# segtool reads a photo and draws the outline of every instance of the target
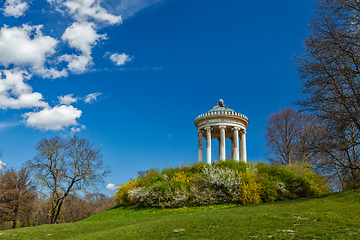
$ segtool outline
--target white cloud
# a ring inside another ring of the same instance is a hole
[[[60,105],[61,106],[56,106],[52,108],[49,107],[37,112],[32,112],[26,113],[22,115],[26,120],[25,121],[27,125],[38,129],[45,130],[62,130],[66,127],[78,125],[77,120],[82,115],[82,111],[77,109],[72,106]]]
[[[64,69],[60,71],[57,70],[53,68],[48,69],[43,67],[39,67],[41,68],[31,68],[32,73],[33,73],[42,77],[43,78],[49,78],[54,79],[62,77],[66,77],[68,76],[68,72]]]
[[[6,163],[5,163],[0,160],[0,170],[6,166]]]
[[[108,184],[107,184],[106,188],[110,190],[116,190],[119,186],[114,185],[116,184],[110,183]]]
[[[21,124],[19,122],[13,123],[9,123],[3,122],[1,123],[0,124],[0,129],[4,128],[15,127],[13,126],[18,126]]]
[[[6,67],[10,64],[26,66],[29,65],[34,67],[39,68],[45,63],[47,57],[55,53],[55,47],[59,41],[49,36],[43,36],[41,31],[42,25],[32,26],[26,25],[28,24],[24,24],[20,27],[14,27],[10,28],[5,25],[0,30],[0,63]]]
[[[78,98],[73,98],[73,96],[72,98],[73,94],[67,94],[69,95],[62,96],[58,96],[59,102],[60,100],[60,104],[69,105],[70,105],[78,100]]]
[[[78,23],[80,22],[75,22],[65,30],[64,34],[61,37],[63,41],[67,41],[70,47],[74,48],[80,51],[85,55],[89,56],[91,54],[91,50],[94,45],[95,45],[97,40],[100,39],[106,39],[106,35],[99,35],[95,30],[95,25],[94,23],[86,22]]]
[[[86,129],[86,126],[82,125],[81,127],[72,127],[71,129],[71,133],[69,134],[73,135],[77,132],[81,132],[79,131]]]
[[[75,20],[80,21],[85,21],[89,18],[92,18],[96,20],[103,21],[104,21],[110,24],[122,23],[122,19],[121,16],[116,16],[112,14],[108,13],[108,11],[100,6],[101,0],[70,0],[63,3],[68,9],[70,14],[74,16]],[[47,0],[53,3],[55,2],[54,0]],[[59,2],[60,1],[56,1],[58,4]]]
[[[4,3],[5,8],[3,9],[5,17],[6,16],[13,16],[17,18],[24,15],[24,12],[28,9],[28,5],[27,3],[22,1],[23,0],[6,0],[5,5]]]
[[[41,107],[48,107],[47,103],[43,101],[43,95],[37,92],[32,92],[31,86],[24,82],[31,77],[26,71],[21,70],[17,69],[12,70],[6,70],[0,71],[0,108],[5,109],[9,108],[16,109],[26,108]]]
[[[87,103],[91,104],[92,103],[97,100],[97,96],[98,98],[102,93],[97,92],[95,93],[89,94],[84,98],[84,102]]]
[[[164,0],[120,0],[122,1],[116,0],[107,0],[106,2],[108,7],[113,7],[115,8],[115,12],[119,13],[122,17],[123,19],[127,19],[134,16],[140,11],[152,5],[158,4],[159,3],[163,1]]]
[[[68,62],[68,65],[67,66],[69,70],[70,71],[74,73],[83,73],[93,64],[92,62],[92,58],[91,56],[79,55],[81,56],[77,55],[72,54],[72,55],[65,54],[65,55],[59,57],[58,60],[59,62],[64,61]]]
[[[117,66],[125,65],[125,62],[130,61],[133,59],[128,55],[127,55],[124,53],[121,54],[115,53],[113,54],[109,57],[111,61],[115,63],[116,67]]]

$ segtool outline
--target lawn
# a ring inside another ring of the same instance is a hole
[[[4,231],[0,231],[0,239],[360,239],[360,190],[353,190],[344,192],[334,193],[324,196],[262,204],[250,205],[242,205],[228,204],[204,206],[186,207],[174,209],[169,209],[117,207],[76,223],[38,226]]]

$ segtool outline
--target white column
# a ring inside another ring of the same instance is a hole
[[[226,156],[225,147],[225,132],[226,126],[219,126],[220,131],[219,148],[219,160],[225,161]]]
[[[239,161],[239,128],[235,127],[231,130],[233,130],[233,137],[232,141],[233,143],[232,145],[234,146],[233,155],[234,153],[233,159],[237,161]]]
[[[240,147],[241,153],[241,161],[246,162],[247,162],[246,147],[246,130],[243,130],[240,135],[241,139],[240,141],[241,145],[241,149]]]
[[[203,132],[202,130],[198,130],[198,162],[201,163],[203,162]]]
[[[206,132],[206,162],[209,164],[211,164],[211,127],[207,127],[205,128]]]
[[[235,154],[234,149],[235,151],[234,138],[234,134],[233,137],[231,139],[231,157],[234,161],[235,157]]]

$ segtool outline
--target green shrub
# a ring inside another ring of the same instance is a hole
[[[327,193],[328,189],[325,178],[313,172],[310,165],[306,163],[298,164],[290,164],[286,166],[269,165],[265,163],[246,163],[229,160],[227,161],[217,161],[211,165],[200,163],[182,165],[176,168],[166,167],[160,172],[156,168],[141,172],[138,179],[132,180],[125,184],[122,184],[115,196],[118,203],[122,205],[133,204],[141,204],[145,206],[158,207],[178,207],[187,204],[210,204],[228,202],[235,202],[243,204],[251,204],[265,202],[271,202],[288,198],[295,198],[311,196]]]
[[[273,202],[277,200],[278,198],[278,192],[275,186],[273,181],[268,177],[264,178],[263,177],[260,185],[261,185],[261,198],[262,202]]]
[[[191,185],[190,186],[190,194],[191,194],[190,198],[190,202],[194,204],[200,204],[202,205],[218,203],[217,195],[217,191],[213,188],[207,186],[203,177],[198,175],[193,180]]]
[[[324,194],[328,192],[328,187],[325,181],[325,178],[321,176],[314,173],[311,168],[311,165],[305,161],[300,164],[299,162],[293,163],[289,163],[286,167],[297,175],[297,180],[295,185],[295,189],[293,189],[293,192],[296,196],[293,198],[302,197],[307,197],[311,196]]]
[[[217,161],[211,165],[217,168],[226,169],[226,168],[238,171],[239,172],[245,172],[249,165],[249,163],[245,163],[241,161],[229,160],[225,161]]]
[[[144,174],[140,175],[139,178],[140,185],[143,186],[150,184],[151,180],[155,177],[157,177],[159,174],[159,170],[154,168],[152,168],[148,171],[145,171]]]

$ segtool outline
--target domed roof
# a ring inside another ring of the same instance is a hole
[[[233,109],[227,108],[222,99],[220,99],[217,105],[205,113],[198,116],[195,120],[196,121],[197,119],[209,116],[220,115],[224,115],[240,117],[245,119],[248,120],[248,119],[245,115],[235,112]]]
[[[229,108],[227,108],[222,99],[220,99],[217,105],[212,108],[211,110],[207,111],[208,112],[224,111],[226,111],[235,112],[235,111]]]

